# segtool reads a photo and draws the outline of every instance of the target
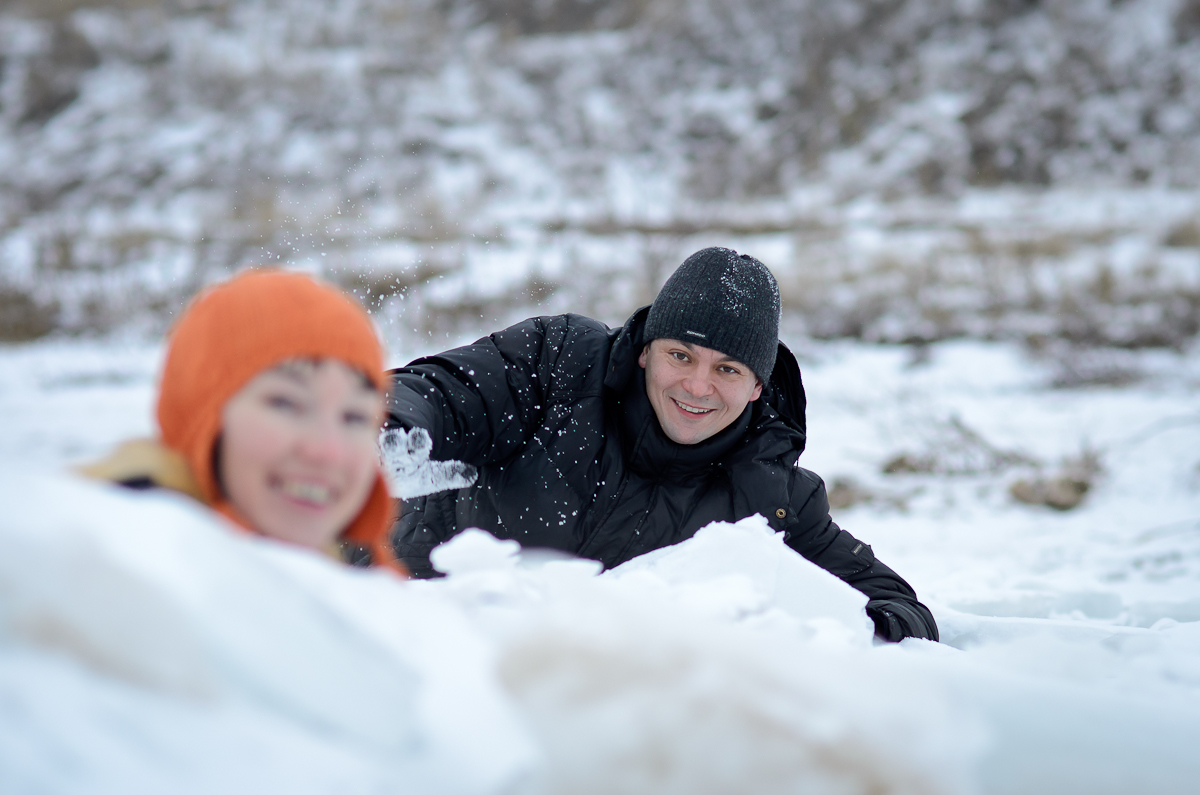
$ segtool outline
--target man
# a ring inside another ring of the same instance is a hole
[[[453,486],[458,488],[407,501],[392,536],[397,555],[417,576],[436,576],[429,562],[429,550],[467,527],[479,527],[527,546],[553,548],[615,566],[641,554],[685,540],[713,520],[734,521],[756,513],[764,515],[791,548],[865,593],[878,637],[895,642],[907,636],[938,639],[935,620],[905,581],[874,557],[871,548],[831,522],[824,485],[817,475],[794,465],[805,446],[805,398],[796,359],[778,339],[780,300],[776,280],[760,261],[724,248],[707,248],[689,257],[668,280],[651,306],[637,311],[619,331],[579,315],[532,318],[461,348],[419,360],[393,372],[388,427],[397,429],[387,444],[406,450],[397,460],[414,485],[406,496]]]

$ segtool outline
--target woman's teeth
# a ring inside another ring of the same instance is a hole
[[[324,505],[331,500],[332,493],[330,488],[319,484],[300,482],[287,482],[282,485],[282,490],[287,496],[317,505]]]

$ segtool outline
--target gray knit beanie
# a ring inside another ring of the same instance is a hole
[[[658,338],[676,339],[719,351],[746,365],[765,383],[770,377],[776,358],[781,307],[778,283],[764,264],[754,258],[726,248],[713,247],[701,250],[690,256],[669,278],[651,306],[645,326],[644,338],[647,343]]]

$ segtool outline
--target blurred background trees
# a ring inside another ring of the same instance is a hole
[[[790,334],[920,343],[956,336],[1016,337],[1034,345],[1185,346],[1200,330],[1200,6],[1192,0],[838,0],[11,0],[0,4],[0,338],[18,340],[54,333],[157,333],[196,288],[246,264],[279,262],[320,272],[360,293],[402,351],[439,346],[533,312],[579,311],[615,323],[653,296],[674,265],[700,245],[725,244],[761,257],[781,278]]]

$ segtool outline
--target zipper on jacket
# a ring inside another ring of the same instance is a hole
[[[590,531],[579,548],[578,554],[582,557],[588,557],[592,545],[618,505],[620,505],[629,480],[629,471],[625,467],[616,491],[609,501],[610,505],[605,509],[603,514],[593,525]]]
[[[648,506],[629,535],[627,540],[618,553],[616,566],[630,559],[627,554],[630,549],[641,537],[641,532],[648,519],[657,507],[663,485],[655,482]]]

